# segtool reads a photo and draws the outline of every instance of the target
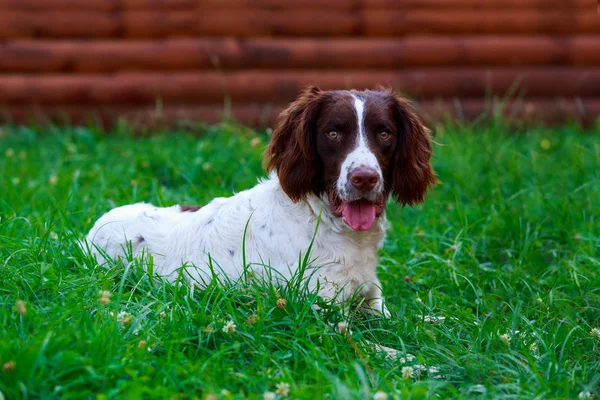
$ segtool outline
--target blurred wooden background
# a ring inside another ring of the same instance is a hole
[[[1,121],[26,122],[32,119],[84,122],[92,118],[108,122],[124,115],[132,120],[165,119],[187,119],[216,122],[231,114],[239,121],[256,126],[272,124],[278,112],[305,86],[313,83],[323,88],[371,88],[379,84],[392,87],[416,101],[420,113],[431,121],[448,112],[458,118],[473,119],[506,101],[506,116],[557,123],[570,119],[591,123],[600,113],[600,18],[595,0],[187,0],[0,0],[0,117]]]

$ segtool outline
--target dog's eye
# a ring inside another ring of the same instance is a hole
[[[381,131],[379,134],[380,138],[383,140],[388,140],[391,136],[391,134],[389,132],[385,131]]]
[[[339,136],[338,132],[336,131],[329,131],[331,132],[327,132],[329,133],[327,134],[329,138],[333,139],[337,139]]]

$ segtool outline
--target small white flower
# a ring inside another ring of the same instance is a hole
[[[283,397],[287,397],[289,395],[290,391],[290,386],[289,384],[284,382],[279,382],[281,383],[276,384],[276,393],[281,396]]]
[[[470,388],[469,388],[468,392],[472,393],[473,392],[482,394],[486,393],[487,390],[485,386],[480,384],[476,385],[475,385]]]
[[[591,335],[596,337],[596,338],[600,339],[600,329],[598,328],[593,328],[590,332]]]
[[[410,379],[412,378],[414,374],[414,370],[412,367],[406,366],[407,367],[402,367],[401,371],[403,379]]]
[[[276,398],[276,394],[273,392],[264,392],[263,395],[263,400],[275,400]]]
[[[122,326],[126,326],[131,325],[131,324],[133,321],[132,315],[129,313],[125,311],[121,311],[117,316],[117,320]]]
[[[579,393],[578,396],[579,399],[591,399],[595,396],[594,395],[592,392],[588,391],[583,391]]]
[[[222,389],[220,393],[222,395],[220,396],[226,397],[230,395],[231,393],[230,391],[226,389]]]
[[[419,372],[424,371],[428,369],[423,365],[419,364],[415,364],[414,367],[417,373],[421,373]]]
[[[49,178],[49,184],[52,185],[56,185],[58,180],[58,179],[56,175],[51,175]]]
[[[505,333],[506,334],[499,335],[500,340],[505,343],[506,346],[510,346],[511,340],[511,339],[510,335]]]
[[[416,358],[415,356],[409,353],[407,353],[406,356],[407,361],[410,362],[414,361]]]
[[[344,333],[346,332],[348,328],[348,324],[346,321],[342,321],[337,324],[337,332],[340,333]]]
[[[386,400],[388,399],[388,395],[385,392],[379,391],[375,393],[373,399],[376,400]]]
[[[226,323],[222,329],[223,332],[229,334],[235,333],[237,325],[232,321],[230,321]]]
[[[427,315],[423,317],[424,322],[430,323],[434,325],[441,323],[446,319],[446,317],[440,316],[431,316]]]
[[[439,372],[439,368],[434,366],[432,366],[428,368],[428,373],[431,374],[435,374]]]
[[[529,349],[531,353],[537,353],[538,351],[537,341],[536,343],[535,341],[530,344]]]
[[[109,291],[103,290],[104,291],[99,291],[99,302],[106,305],[107,304],[110,302],[111,293]]]

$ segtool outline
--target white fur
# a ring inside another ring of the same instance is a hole
[[[364,127],[364,101],[353,94],[355,108],[357,116],[357,123],[358,133],[355,147],[346,157],[342,163],[339,178],[336,184],[336,189],[342,199],[349,200],[348,191],[351,185],[348,178],[352,171],[360,167],[367,167],[373,169],[379,176],[378,184],[364,197],[375,202],[383,190],[383,179],[382,172],[376,157],[369,147]]]
[[[310,194],[307,199],[295,203],[284,193],[276,175],[250,189],[229,198],[217,198],[196,212],[182,212],[179,206],[160,208],[141,203],[116,208],[103,215],[96,223],[86,237],[87,245],[100,263],[105,263],[102,251],[112,258],[123,257],[130,245],[133,256],[152,255],[155,273],[174,279],[184,264],[188,279],[201,283],[210,281],[212,275],[208,264],[211,258],[216,273],[235,279],[243,274],[242,248],[245,247],[246,262],[254,274],[265,274],[271,267],[273,279],[285,280],[298,270],[299,255],[307,252],[321,211],[322,216],[311,253],[311,264],[305,275],[306,279],[312,275],[309,285],[312,290],[320,284],[320,295],[331,298],[339,293],[344,300],[356,295],[365,298],[367,307],[388,314],[381,298],[380,284],[376,275],[377,253],[383,242],[386,222],[383,214],[368,232],[355,232],[340,219],[332,214],[327,198]],[[244,242],[244,229],[248,222],[248,226]]]

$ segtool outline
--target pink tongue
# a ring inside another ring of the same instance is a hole
[[[342,213],[344,221],[355,231],[366,231],[372,226],[376,218],[376,213],[374,204],[365,200],[360,200],[348,203],[343,201],[343,211]]]

